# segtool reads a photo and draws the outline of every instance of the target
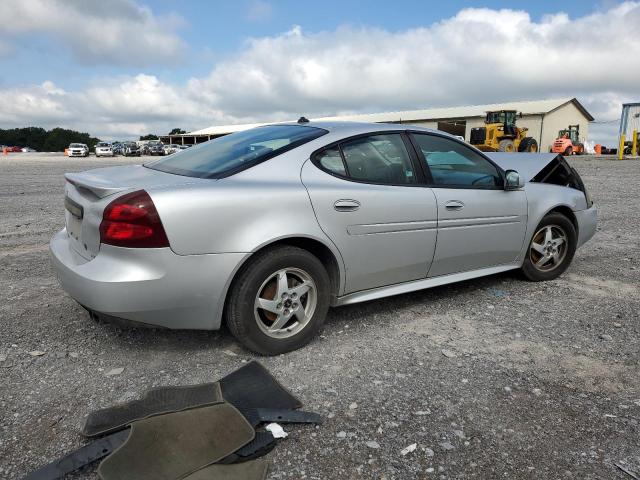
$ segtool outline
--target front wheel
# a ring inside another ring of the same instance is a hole
[[[519,152],[537,153],[538,151],[538,144],[536,140],[534,138],[530,137],[524,137],[520,143],[519,148]]]
[[[276,355],[298,349],[310,342],[320,330],[324,322],[329,305],[330,295],[330,280],[324,267],[317,257],[305,250],[290,246],[283,246],[274,248],[258,254],[247,266],[242,269],[232,286],[226,307],[226,323],[233,335],[248,349],[263,355]]]
[[[522,267],[522,271],[526,278],[532,281],[542,281],[555,279],[567,269],[572,260],[576,250],[577,242],[577,235],[575,227],[567,217],[559,213],[552,213],[545,216],[538,226],[532,238]]]

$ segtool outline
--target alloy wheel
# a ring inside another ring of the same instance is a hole
[[[538,270],[544,272],[552,271],[562,264],[566,256],[568,244],[568,238],[566,233],[559,225],[548,225],[539,229],[535,234],[532,239],[529,251],[529,257],[532,265]]]
[[[279,339],[291,337],[297,334],[306,327],[313,316],[317,305],[317,288],[311,276],[302,269],[294,268],[285,268],[273,273],[264,281],[259,289],[254,304],[254,313],[256,321],[261,331],[270,337]]]

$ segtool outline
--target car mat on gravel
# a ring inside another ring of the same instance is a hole
[[[100,464],[98,474],[102,480],[176,480],[184,477],[221,460],[251,442],[255,436],[255,430],[242,414],[229,403],[220,403],[214,405],[151,417],[133,423],[127,441]]]
[[[202,469],[183,478],[183,480],[264,480],[267,474],[269,465],[269,461],[263,458],[260,458],[242,463],[229,465],[215,464]]]
[[[225,400],[241,410],[253,408],[296,409],[302,406],[301,402],[277,381],[266,368],[256,361],[251,361],[223,378],[217,382],[200,385],[177,387],[161,387],[150,390],[140,399],[93,412],[87,417],[82,433],[85,437],[93,437],[120,430],[135,421],[157,415],[190,409],[218,403]]]
[[[277,409],[299,409],[303,404],[275,379],[272,374],[262,365],[256,361],[251,361],[219,380],[224,400],[232,404],[242,411],[252,408]]]
[[[93,437],[113,432],[122,429],[132,422],[153,416],[204,406],[215,404],[223,402],[220,386],[217,382],[199,385],[159,387],[147,391],[141,399],[95,411],[88,415],[82,433],[86,437]]]

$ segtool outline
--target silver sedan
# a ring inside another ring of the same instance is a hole
[[[445,133],[404,125],[301,122],[266,126],[218,138],[144,165],[104,168],[66,175],[66,227],[52,238],[50,246],[54,265],[63,288],[93,315],[176,329],[218,329],[223,322],[245,347],[262,354],[280,354],[303,346],[319,332],[329,307],[356,303],[515,269],[534,281],[554,279],[567,269],[577,248],[595,234],[597,213],[580,177],[561,156],[554,154],[486,154]]]

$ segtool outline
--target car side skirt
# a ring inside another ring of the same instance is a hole
[[[510,270],[521,268],[521,263],[511,263],[465,272],[455,273],[398,284],[361,291],[335,298],[331,306],[340,306],[358,303],[382,298],[411,292],[476,278],[495,274]]]

